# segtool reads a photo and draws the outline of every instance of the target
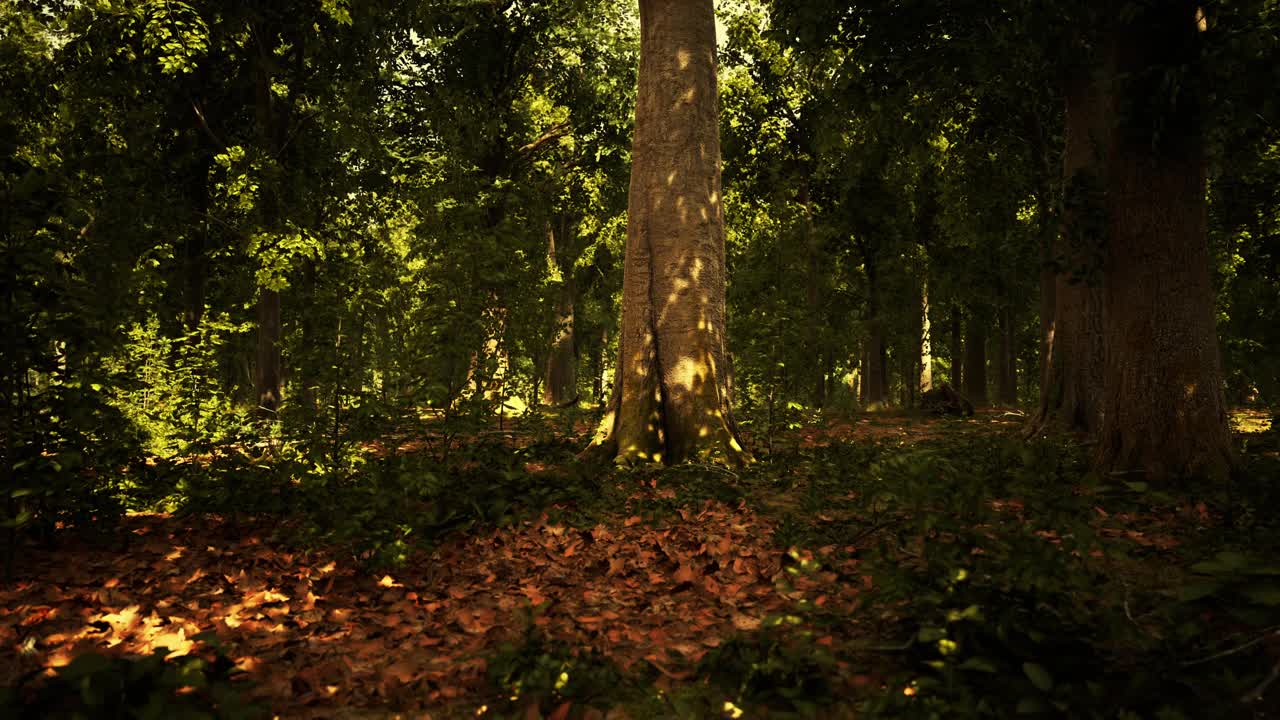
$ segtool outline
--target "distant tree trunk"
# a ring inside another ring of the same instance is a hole
[[[261,412],[272,416],[278,409],[281,401],[282,365],[280,348],[281,332],[281,305],[279,292],[273,290],[261,289],[257,303],[257,321],[258,325],[256,363],[256,381],[258,406]]]
[[[1016,335],[1012,308],[1007,306],[1001,310],[999,353],[999,362],[1000,374],[998,380],[998,398],[1001,405],[1008,407],[1016,407],[1018,403],[1017,378]]]
[[[499,402],[504,403],[506,399],[505,386],[510,364],[505,339],[507,327],[507,309],[499,303],[486,312],[488,319],[487,335],[481,348],[473,357],[470,375],[476,395],[488,402]]]
[[[822,272],[821,251],[817,235],[814,231],[808,178],[803,178],[798,193],[798,199],[802,210],[804,239],[806,252],[807,266],[806,304],[808,313],[805,340],[806,355],[813,361],[813,401],[817,407],[823,407],[826,399],[826,380],[820,340],[822,318]]]
[[[208,172],[213,158],[202,155],[191,180],[195,209],[195,217],[190,230],[186,235],[183,250],[184,295],[183,299],[184,313],[183,318],[185,329],[188,333],[197,332],[202,321],[204,312],[206,279],[208,265],[207,252],[209,223],[208,218],[210,195],[208,184]]]
[[[963,375],[965,386],[964,393],[975,406],[984,406],[988,404],[986,361],[987,330],[983,321],[976,313],[969,316],[965,336],[965,358]]]
[[[255,381],[259,413],[269,417],[274,416],[281,404],[283,375],[281,305],[280,293],[276,289],[260,288],[257,301],[257,315],[258,325]],[[255,32],[257,58],[250,64],[253,70],[255,94],[255,110],[259,140],[263,149],[271,155],[276,155],[283,142],[284,129],[287,125],[287,117],[284,110],[276,107],[272,87],[273,81],[266,43],[270,42],[271,34],[258,27]],[[280,214],[280,189],[275,181],[269,177],[263,182],[259,199],[260,231],[276,232]]]
[[[864,241],[859,240],[859,246],[862,252],[867,280],[868,291],[866,328],[868,337],[865,356],[863,385],[864,391],[863,403],[869,409],[878,409],[886,403],[888,391],[888,374],[886,346],[882,319],[880,315],[881,310],[879,280],[879,270],[873,248]]]
[[[1069,431],[1096,432],[1101,422],[1102,375],[1104,358],[1101,259],[1102,178],[1107,162],[1107,120],[1111,114],[1108,70],[1095,75],[1080,75],[1068,82],[1066,96],[1066,140],[1063,158],[1063,171],[1066,201],[1055,254],[1058,265],[1055,279],[1052,330],[1046,337],[1045,362],[1041,388],[1040,409],[1028,428],[1033,434],[1054,427]]]
[[[609,337],[608,328],[601,326],[597,332],[591,353],[592,393],[592,400],[599,407],[603,408],[607,402],[606,392],[608,380],[608,371],[605,360]]]
[[[921,292],[920,357],[919,389],[921,393],[928,392],[932,387],[932,349],[931,326],[929,315],[928,283],[927,279],[922,283]]]
[[[699,458],[737,463],[749,460],[732,415],[725,324],[725,252],[720,166],[715,18],[712,0],[640,0],[641,50],[622,298],[622,321],[613,401],[590,450],[622,460],[678,461]]]
[[[574,313],[577,288],[572,264],[566,261],[569,254],[567,246],[568,241],[562,225],[558,248],[555,228],[548,223],[548,265],[553,274],[560,279],[556,301],[554,323],[547,361],[542,399],[544,403],[556,406],[562,406],[574,403],[578,398],[577,382],[578,378],[577,357],[575,343]]]
[[[1052,162],[1050,156],[1048,133],[1038,113],[1033,112],[1028,115],[1030,137],[1032,138],[1034,155],[1038,159],[1037,182],[1037,230],[1039,257],[1039,312],[1040,328],[1038,360],[1038,376],[1028,372],[1024,373],[1029,389],[1032,377],[1038,377],[1043,402],[1043,391],[1050,386],[1051,349],[1054,343],[1057,271],[1054,261],[1054,237],[1058,230]],[[1039,421],[1039,412],[1027,426],[1034,432]]]
[[[1195,475],[1224,480],[1233,465],[1214,313],[1213,265],[1207,246],[1206,180],[1203,119],[1196,83],[1201,40],[1197,31],[1197,3],[1183,0],[1149,6],[1120,30],[1116,68],[1125,85],[1115,97],[1126,104],[1114,131],[1108,177],[1109,191],[1106,314],[1107,362],[1103,418],[1096,461],[1100,471],[1140,472],[1153,479]],[[1185,85],[1171,104],[1163,68],[1189,68]]]
[[[962,322],[961,315],[958,309],[953,307],[950,322],[949,335],[950,375],[949,379],[952,386],[958,392],[963,392],[963,384],[964,374],[963,369],[964,359],[963,355]]]
[[[320,379],[316,371],[321,365],[313,359],[309,362],[303,359],[294,363],[294,370],[289,383],[292,396],[298,398],[297,402],[314,415],[319,410],[319,398],[317,392],[320,385]],[[323,346],[324,342],[317,331],[312,312],[300,313],[299,323],[302,337],[302,356]],[[313,305],[317,303],[318,275],[316,264],[313,260],[309,260],[304,264],[303,277],[307,303]]]

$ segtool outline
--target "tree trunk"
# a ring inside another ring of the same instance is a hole
[[[258,407],[263,414],[273,416],[279,408],[281,400],[282,370],[283,372],[280,347],[282,332],[280,294],[275,290],[261,289],[257,303],[257,319],[258,325],[255,379],[256,383]]]
[[[640,460],[674,462],[698,458],[736,463],[748,461],[732,416],[725,325],[725,251],[720,169],[715,23],[712,0],[640,0],[641,50],[625,259],[619,353],[613,401],[592,446],[621,461]]]
[[[974,314],[969,317],[964,341],[965,345],[965,358],[963,374],[965,385],[964,393],[975,406],[984,406],[988,404],[986,361],[986,344],[987,338],[986,327],[982,320]]]
[[[798,194],[798,199],[802,209],[803,225],[807,264],[807,277],[806,302],[808,313],[806,324],[806,354],[813,362],[813,399],[815,406],[821,408],[826,402],[826,384],[825,369],[822,357],[821,337],[822,311],[822,273],[821,250],[816,233],[814,232],[808,178],[803,178]]]
[[[919,390],[922,395],[932,389],[933,382],[931,325],[929,313],[928,284],[927,279],[922,283],[921,294],[920,359]]]
[[[259,289],[257,304],[256,392],[259,412],[268,417],[274,416],[281,402],[283,377],[281,305],[279,291],[263,287]],[[255,32],[258,56],[252,64],[255,90],[255,111],[259,140],[263,149],[275,156],[283,142],[283,130],[287,122],[285,112],[275,106],[272,88],[272,76],[265,43],[272,37],[260,27]],[[270,175],[262,184],[259,206],[260,231],[276,232],[280,211],[280,187]]]
[[[1104,69],[1100,77],[1078,76],[1068,83],[1066,98],[1066,139],[1063,158],[1065,196],[1062,230],[1056,244],[1057,271],[1054,284],[1052,329],[1047,335],[1039,411],[1029,427],[1032,434],[1053,427],[1069,431],[1096,432],[1101,422],[1102,373],[1104,360],[1101,250],[1101,219],[1104,212],[1101,180],[1107,163],[1107,120],[1111,113],[1108,88],[1110,71]]]
[[[564,406],[575,403],[578,399],[578,369],[575,342],[574,314],[576,295],[576,286],[572,263],[567,262],[566,233],[561,225],[561,236],[558,248],[556,233],[552,225],[548,223],[548,264],[552,275],[560,280],[556,299],[554,325],[546,365],[542,398],[544,403],[555,406]]]
[[[1001,312],[999,352],[999,362],[1000,374],[998,380],[998,398],[1001,405],[1008,407],[1016,407],[1018,403],[1017,386],[1017,371],[1016,338],[1013,313],[1012,308],[1006,306]]]
[[[1200,41],[1196,24],[1197,3],[1181,1],[1152,6],[1119,31],[1116,72],[1126,83],[1116,97],[1127,104],[1113,133],[1108,176],[1109,198],[1105,304],[1107,354],[1103,419],[1096,463],[1101,472],[1139,472],[1155,480],[1188,475],[1224,479],[1233,465],[1215,321],[1211,258],[1207,246],[1206,178],[1202,116],[1194,83],[1182,89],[1172,104],[1160,80],[1166,67],[1187,67],[1196,75]]]
[[[963,355],[962,320],[958,309],[953,308],[950,322],[949,343],[950,367],[950,383],[957,392],[962,392],[964,375],[963,368],[964,359]]]
[[[608,399],[605,395],[607,388],[609,376],[608,369],[605,362],[609,337],[608,328],[601,326],[596,334],[594,347],[591,352],[592,378],[592,402],[599,408],[605,407]]]
[[[865,391],[863,401],[866,408],[872,410],[882,408],[887,400],[888,386],[888,374],[885,339],[882,320],[880,316],[879,273],[873,248],[861,240],[859,244],[863,257],[868,289],[867,318],[866,324],[868,337],[866,353],[864,384]]]
[[[868,323],[868,340],[865,387],[866,387],[865,403],[868,409],[880,409],[886,404],[888,387],[886,347],[881,323],[878,317],[872,317]]]
[[[1031,377],[1038,377],[1042,403],[1045,390],[1050,387],[1051,350],[1054,342],[1057,274],[1054,259],[1054,236],[1059,232],[1052,164],[1049,153],[1049,142],[1044,124],[1038,113],[1033,112],[1029,115],[1030,133],[1033,144],[1033,153],[1038,160],[1037,183],[1037,228],[1039,259],[1039,312],[1040,328],[1038,362],[1038,376],[1026,371],[1025,376],[1029,390]],[[1039,411],[1028,425],[1033,434],[1042,420]]]

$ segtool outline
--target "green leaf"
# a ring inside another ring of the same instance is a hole
[[[1050,674],[1042,665],[1032,662],[1025,662],[1022,667],[1026,675],[1035,687],[1043,691],[1048,691],[1052,689],[1054,684],[1053,678]]]

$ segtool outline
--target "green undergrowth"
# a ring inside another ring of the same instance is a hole
[[[791,569],[821,572],[860,589],[854,609],[798,605],[751,632],[728,638],[698,664],[671,657],[678,680],[650,668],[623,672],[604,656],[532,633],[488,658],[491,717],[581,717],[622,707],[633,717],[874,717],[1273,718],[1280,702],[1276,649],[1280,634],[1280,466],[1273,433],[1251,436],[1232,482],[1153,485],[1125,477],[1101,477],[1088,472],[1089,448],[1065,439],[1025,440],[960,422],[936,424],[928,439],[842,442],[811,448],[779,441],[753,465],[733,470],[709,466],[600,468],[572,461],[581,441],[566,440],[558,420],[531,418],[518,435],[462,420],[404,429],[401,441],[266,434],[248,418],[212,441],[128,470],[129,486],[113,490],[113,503],[183,512],[278,518],[289,539],[345,549],[371,567],[393,565],[449,534],[508,525],[541,513],[583,527],[636,514],[653,523],[681,522],[679,511],[713,501],[750,507],[773,527],[777,552],[815,558]]]
[[[1118,477],[1097,477],[1087,471],[1088,448],[1065,441],[958,433],[910,446],[893,443],[842,445],[774,454],[767,462],[731,474],[721,470],[686,468],[643,477],[641,484],[681,487],[675,497],[655,495],[641,504],[656,516],[712,498],[746,501],[778,522],[774,540],[783,548],[815,551],[814,563],[799,563],[800,571],[836,571],[840,583],[872,582],[851,612],[800,604],[755,631],[728,638],[698,664],[686,664],[684,680],[673,683],[650,675],[609,681],[617,690],[591,702],[625,708],[631,717],[826,717],[953,718],[1272,718],[1280,704],[1280,683],[1274,683],[1280,641],[1280,526],[1266,508],[1276,508],[1279,461],[1265,453],[1245,453],[1243,471],[1228,486],[1185,483],[1159,487]],[[561,667],[571,649],[524,659],[525,667]],[[545,713],[580,707],[567,695],[543,692]],[[535,656],[544,651],[535,643],[519,651]]]

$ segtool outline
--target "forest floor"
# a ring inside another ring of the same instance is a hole
[[[0,590],[0,686],[60,665],[87,651],[144,656],[164,647],[172,657],[205,651],[198,638],[209,632],[243,675],[249,697],[278,717],[641,717],[661,713],[736,717],[739,702],[806,711],[806,702],[887,689],[911,696],[915,685],[897,687],[890,667],[913,670],[893,653],[908,648],[900,588],[880,586],[880,570],[863,567],[873,546],[921,569],[928,529],[918,532],[906,507],[888,510],[870,487],[841,477],[852,466],[894,484],[951,471],[950,447],[978,448],[986,468],[1016,463],[1023,416],[992,411],[967,420],[898,415],[859,416],[791,429],[754,446],[773,449],[755,468],[740,472],[704,467],[604,472],[600,502],[533,508],[501,524],[478,524],[446,534],[394,565],[373,569],[342,547],[298,542],[279,517],[227,517],[211,514],[129,514],[113,534],[65,533],[56,549],[23,547],[17,559],[16,581]],[[1146,499],[1078,489],[1072,493],[1100,544],[1084,554],[1113,581],[1099,590],[1139,628],[1168,588],[1186,580],[1187,548],[1226,523],[1220,503],[1192,492]],[[984,493],[982,511],[1047,547],[1060,546],[1070,532],[1028,517],[1031,500],[1014,482],[1008,494]],[[1270,438],[1255,453],[1275,455],[1274,433],[1266,432],[1266,412],[1239,413],[1240,438]],[[788,643],[760,638],[781,620],[804,631],[803,657],[788,654]],[[745,676],[772,662],[775,685],[799,688],[776,697]],[[739,691],[714,692],[718,667],[755,667],[736,678]],[[542,462],[535,482],[571,482],[564,468]],[[608,695],[639,677],[648,700]],[[921,447],[927,450],[922,470],[893,464]],[[916,506],[948,513],[947,500],[923,493]],[[1029,669],[1030,684],[1051,695],[1037,670]],[[832,704],[817,716],[839,716]]]

